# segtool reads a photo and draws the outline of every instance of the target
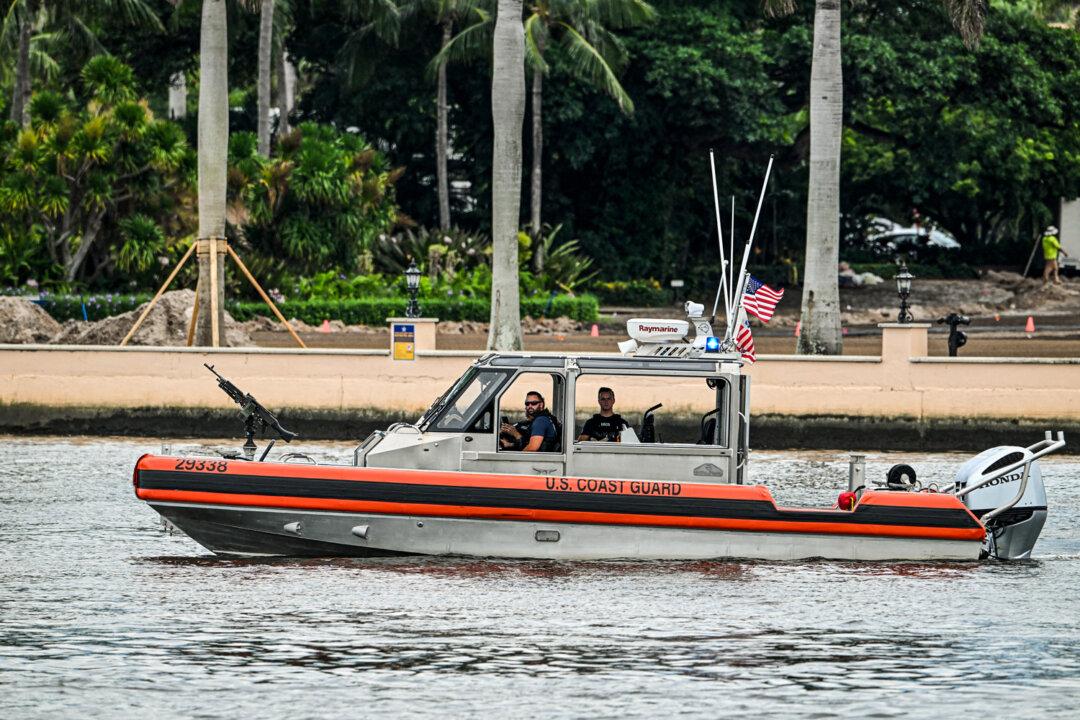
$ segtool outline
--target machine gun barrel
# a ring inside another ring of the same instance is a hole
[[[297,437],[297,433],[288,430],[283,427],[275,416],[249,393],[245,393],[229,380],[215,370],[214,366],[204,363],[205,367],[217,377],[219,387],[241,408],[241,413],[244,417],[246,422],[252,418],[261,424],[264,428],[268,427],[273,429],[286,443]]]

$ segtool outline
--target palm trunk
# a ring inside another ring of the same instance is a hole
[[[277,57],[277,61],[274,65],[276,78],[275,103],[279,110],[278,123],[278,133],[280,137],[290,132],[289,116],[293,108],[293,89],[295,74],[288,60],[287,51],[283,42]]]
[[[198,126],[198,191],[200,251],[198,255],[200,307],[196,331],[196,345],[213,345],[211,314],[211,266],[207,240],[212,237],[224,239],[225,233],[227,150],[229,133],[228,102],[226,7],[225,0],[203,0],[200,45],[200,72]],[[218,243],[216,288],[219,332],[224,326],[224,243]]]
[[[492,114],[494,130],[492,166],[492,235],[493,243],[491,312],[488,348],[494,350],[520,350],[522,346],[520,315],[517,232],[520,215],[522,156],[522,135],[525,99],[524,56],[524,33],[522,23],[522,0],[499,0],[493,42]]]
[[[271,66],[274,0],[261,0],[258,57],[257,100],[258,109],[257,148],[259,154],[265,157],[269,157],[271,132],[269,118],[271,94]]]
[[[278,136],[287,135],[290,129],[288,122],[288,117],[292,112],[295,104],[296,70],[288,59],[288,52],[283,41],[281,51],[278,55],[278,61],[274,65],[275,71],[278,76]]]
[[[842,86],[840,0],[816,0],[813,36],[814,40],[810,92],[810,151],[806,251],[800,333],[797,351],[802,354],[841,354],[842,344],[838,283],[839,234],[839,181],[843,105]]]
[[[450,215],[448,170],[448,112],[447,89],[447,71],[446,62],[442,62],[438,70],[436,164],[439,212],[439,225],[442,230],[448,230],[451,222]],[[442,47],[445,48],[452,36],[452,21],[444,20],[442,26]]]
[[[534,273],[542,273],[544,266],[544,249],[541,241],[541,213],[543,133],[542,128],[542,83],[543,73],[534,68],[532,80],[532,160],[530,198],[530,230],[533,241],[532,269]]]
[[[10,118],[14,122],[19,123],[23,128],[30,125],[30,103],[31,87],[30,64],[30,46],[36,14],[36,6],[28,2],[20,14],[16,67],[16,75],[14,85]]]
[[[169,118],[173,120],[180,120],[186,117],[187,96],[186,75],[182,72],[178,72],[171,75],[168,93],[168,108]]]

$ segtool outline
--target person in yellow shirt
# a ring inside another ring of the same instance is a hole
[[[1060,284],[1058,264],[1058,258],[1059,254],[1067,257],[1067,253],[1062,250],[1058,234],[1058,230],[1055,226],[1050,226],[1043,232],[1042,243],[1044,258],[1044,264],[1043,281],[1044,285],[1051,281],[1051,273],[1053,276],[1053,283]]]

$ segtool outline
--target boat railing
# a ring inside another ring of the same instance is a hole
[[[374,446],[386,436],[386,431],[380,430],[376,430],[360,443],[354,451],[354,467],[366,466],[366,456]]]
[[[962,498],[975,490],[1015,471],[1022,468],[1021,482],[1017,493],[1010,501],[983,515],[980,521],[985,525],[996,517],[1014,507],[1024,495],[1028,481],[1032,462],[1063,448],[1066,444],[1063,431],[1058,431],[1055,438],[1051,431],[1046,431],[1044,439],[1028,447],[1024,451],[1022,459],[1001,468],[971,483],[954,493],[956,497]]]

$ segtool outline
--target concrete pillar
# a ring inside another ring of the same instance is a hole
[[[437,332],[438,318],[416,318],[393,317],[385,319],[391,329],[390,344],[393,352],[393,325],[398,324],[409,324],[414,326],[415,330],[414,349],[418,351],[435,350],[437,342]]]
[[[928,335],[929,323],[882,323],[877,326],[882,329],[882,347],[881,351],[883,362],[898,360],[906,361],[913,357],[928,357]]]

